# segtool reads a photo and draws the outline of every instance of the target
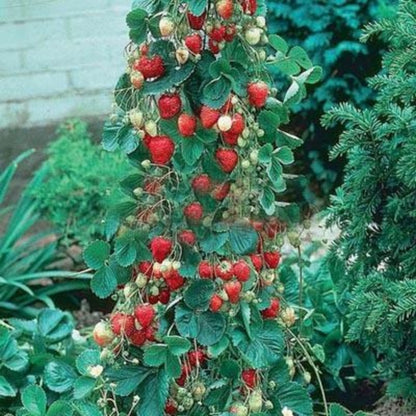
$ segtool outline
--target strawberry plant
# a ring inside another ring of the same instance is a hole
[[[286,190],[284,167],[294,162],[293,150],[303,142],[284,130],[291,107],[306,96],[306,85],[319,81],[322,69],[313,66],[303,48],[289,46],[283,38],[267,33],[264,4],[255,0],[190,0],[186,2],[148,1],[136,0],[127,18],[131,41],[127,48],[127,70],[118,81],[115,91],[116,110],[105,125],[102,142],[106,150],[123,150],[137,171],[120,183],[127,197],[107,213],[106,236],[114,239],[114,249],[105,241],[95,241],[85,250],[84,257],[88,266],[96,271],[91,283],[94,294],[103,298],[111,296],[116,304],[109,321],[99,323],[94,330],[94,339],[103,349],[106,385],[117,397],[106,405],[126,415],[134,402],[136,414],[141,416],[180,415],[312,415],[312,402],[307,392],[305,382],[296,378],[295,363],[290,357],[294,342],[286,337],[286,325],[279,312],[286,306],[279,277],[280,249],[285,231],[299,214],[296,206],[278,202],[278,196]],[[272,84],[269,68],[277,69],[290,80],[288,89]]]

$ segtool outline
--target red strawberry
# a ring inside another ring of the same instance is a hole
[[[158,78],[162,76],[165,72],[165,68],[163,60],[159,55],[156,55],[151,58],[144,56],[135,61],[134,65],[134,69],[141,72],[145,79],[154,78]]]
[[[262,81],[254,82],[248,84],[247,88],[249,103],[256,108],[260,108],[264,106],[266,102],[269,93],[269,89],[266,83]]]
[[[149,295],[148,298],[149,303],[153,305],[157,304],[159,301],[159,296],[157,295]]]
[[[155,332],[154,328],[151,326],[148,327],[144,329],[146,339],[151,342],[154,342],[155,340],[155,335],[154,337]]]
[[[182,370],[181,375],[176,381],[177,384],[182,387],[184,386],[188,377],[191,372],[191,369],[189,365],[188,364],[184,364],[182,367]]]
[[[216,185],[214,189],[211,194],[213,198],[219,201],[221,201],[225,199],[228,195],[231,187],[230,183],[226,182],[226,183]]]
[[[234,9],[233,0],[221,0],[216,3],[216,10],[219,16],[226,20],[230,19],[232,17]]]
[[[136,331],[134,333],[129,336],[129,340],[130,340],[132,344],[138,347],[143,346],[146,341],[146,334],[145,330]]]
[[[159,110],[161,118],[166,119],[170,119],[176,116],[180,111],[182,106],[182,102],[179,94],[175,93],[173,94],[164,94],[159,98],[158,103]]]
[[[285,227],[277,218],[272,218],[271,220],[266,223],[264,229],[268,237],[271,239],[275,238],[278,233],[282,231]]]
[[[226,27],[224,26],[220,26],[219,28],[215,27],[209,34],[210,39],[218,43],[223,41],[226,31]]]
[[[247,369],[243,371],[242,372],[242,379],[247,387],[251,389],[253,389],[257,386],[258,382],[258,378],[256,370],[252,369]]]
[[[220,48],[218,42],[215,41],[211,39],[209,39],[208,45],[211,52],[215,55],[219,53],[220,52]]]
[[[217,122],[220,116],[220,112],[207,106],[203,106],[201,109],[200,116],[201,122],[203,126],[203,127],[208,129],[213,127]]]
[[[151,241],[150,245],[150,249],[152,253],[152,255],[155,260],[156,261],[160,263],[168,257],[172,250],[173,245],[172,244],[171,240],[164,237],[154,237]]]
[[[191,365],[195,367],[195,366],[199,366],[198,367],[204,364],[206,360],[206,356],[203,350],[202,349],[199,349],[191,351],[188,354],[188,358]]]
[[[151,157],[152,162],[156,164],[163,165],[167,164],[171,159],[173,155],[175,148],[174,142],[167,136],[156,136],[152,137],[148,145],[148,147]]]
[[[242,5],[244,13],[248,14],[253,15],[256,13],[257,9],[257,0],[242,0]]]
[[[207,261],[201,261],[198,268],[198,272],[201,278],[205,279],[209,279],[214,277],[214,267]]]
[[[148,277],[150,278],[152,275],[152,265],[150,262],[146,261],[141,263],[140,262],[137,268],[139,272],[144,274]]]
[[[224,40],[228,42],[234,41],[233,40],[236,34],[236,27],[233,23],[232,25],[227,26],[226,31],[224,35]]]
[[[165,305],[169,303],[170,299],[170,290],[166,288],[161,290],[159,296],[159,302]]]
[[[209,192],[212,187],[212,183],[211,180],[208,175],[204,174],[201,174],[193,179],[191,185],[194,191],[195,192],[199,194],[205,194]]]
[[[238,262],[234,263],[233,268],[233,272],[235,277],[241,282],[245,282],[249,280],[251,271],[249,266],[245,260],[239,260]]]
[[[225,143],[231,146],[233,146],[237,145],[239,136],[229,131],[222,133],[223,138]]]
[[[136,330],[135,326],[134,317],[120,312],[118,312],[112,316],[110,320],[111,322],[111,327],[113,331],[116,335],[125,335],[130,336]]]
[[[242,286],[241,282],[237,281],[231,281],[233,282],[228,282],[224,284],[224,288],[228,296],[230,303],[231,303],[235,304],[239,302],[241,290],[242,290]]]
[[[215,266],[215,276],[225,281],[231,280],[233,276],[233,268],[232,264],[228,261],[222,261],[220,264]]]
[[[153,307],[149,304],[142,304],[144,305],[139,305],[135,308],[134,313],[135,317],[140,324],[143,328],[146,328],[151,325],[155,316],[155,312]]]
[[[277,268],[280,262],[281,256],[279,252],[275,251],[273,252],[265,252],[264,255],[265,262],[268,268],[274,269]]]
[[[196,16],[189,12],[187,12],[187,15],[189,23],[191,28],[195,30],[200,30],[203,28],[205,21],[206,16],[206,12],[205,12],[200,16]]]
[[[222,170],[226,173],[231,173],[234,169],[236,166],[238,162],[238,155],[236,151],[229,149],[220,148],[215,152],[216,159],[220,166]]]
[[[196,241],[196,237],[194,232],[190,230],[184,230],[180,232],[178,236],[180,242],[191,246],[195,245]]]
[[[252,220],[251,223],[252,227],[258,232],[259,232],[263,231],[263,227],[264,225],[262,221],[256,220]]]
[[[260,272],[263,266],[263,260],[261,255],[255,254],[254,255],[250,255],[251,260],[253,265],[257,272]]]
[[[278,314],[280,309],[280,303],[279,299],[275,298],[273,299],[272,299],[270,307],[262,311],[261,313],[264,319],[272,319],[276,317],[277,317]]]
[[[239,135],[244,131],[245,127],[245,122],[244,118],[241,114],[237,113],[233,115],[232,121],[232,125],[230,130],[228,131],[238,136]]]
[[[185,279],[181,276],[177,270],[174,270],[170,272],[169,273],[164,279],[166,284],[171,291],[175,291],[181,288],[185,283]]]
[[[178,129],[181,135],[185,137],[188,137],[193,136],[196,130],[197,124],[197,120],[195,116],[183,113],[184,114],[181,114],[178,120]]]
[[[104,347],[108,345],[112,342],[114,338],[114,334],[113,330],[109,327],[107,323],[106,323],[102,321],[96,324],[93,331],[93,337],[96,343],[100,346]]]
[[[198,222],[202,219],[203,215],[203,209],[202,205],[198,202],[194,202],[190,204],[189,204],[185,207],[183,212],[184,212],[185,217],[192,222]]]
[[[187,36],[185,39],[185,44],[188,49],[192,52],[197,55],[201,53],[203,46],[202,38],[199,34],[195,33],[195,34]]]
[[[177,408],[175,402],[171,399],[170,398],[166,404],[165,408],[165,412],[169,415],[176,415],[177,413]]]
[[[219,295],[215,294],[214,294],[211,299],[210,302],[210,308],[212,312],[218,312],[221,308],[222,307],[224,302],[222,298]]]

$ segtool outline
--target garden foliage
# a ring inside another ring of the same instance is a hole
[[[137,0],[127,18],[131,42],[127,49],[128,70],[119,80],[115,93],[117,109],[105,126],[102,143],[107,150],[122,149],[137,170],[121,182],[126,198],[110,210],[106,223],[107,238],[114,237],[114,251],[106,241],[95,241],[85,250],[84,257],[88,266],[96,270],[91,285],[96,296],[115,298],[116,306],[109,321],[97,324],[94,334],[114,383],[118,409],[127,412],[134,404],[138,416],[159,416],[163,414],[194,415],[312,415],[312,402],[307,392],[305,379],[299,376],[301,369],[288,355],[296,348],[286,336],[286,328],[293,323],[293,313],[279,314],[289,306],[282,297],[278,271],[283,231],[299,213],[295,206],[278,202],[279,195],[286,189],[284,167],[294,161],[293,152],[303,141],[284,130],[291,107],[305,97],[307,85],[319,81],[322,69],[313,66],[304,50],[297,46],[291,47],[279,36],[267,34],[264,3],[253,0],[189,1],[185,3]],[[272,84],[269,68],[280,71],[289,81],[287,89]]]
[[[62,124],[57,131],[58,138],[50,144],[47,151],[49,157],[42,167],[43,181],[37,184],[33,192],[42,212],[43,217],[47,219],[56,227],[61,243],[65,246],[75,243],[85,244],[92,238],[103,236],[103,224],[100,219],[122,194],[118,191],[118,180],[129,173],[129,166],[120,153],[109,154],[92,142],[86,123],[76,120],[72,120]]]
[[[340,102],[347,101],[364,108],[372,104],[374,96],[372,90],[365,83],[366,78],[375,74],[379,70],[380,54],[383,42],[364,44],[359,41],[361,29],[364,25],[376,18],[392,15],[396,4],[396,0],[357,0],[353,1],[343,0],[275,0],[268,2],[268,15],[271,30],[285,38],[289,43],[302,46],[308,53],[312,60],[324,68],[323,79],[314,89],[309,98],[297,106],[296,116],[292,118],[291,125],[295,132],[300,132],[306,138],[305,145],[300,150],[304,152],[304,157],[298,169],[319,183],[321,192],[326,196],[331,192],[343,168],[342,160],[329,162],[327,155],[330,147],[334,145],[339,132],[336,128],[326,131],[320,126],[319,120],[324,112]],[[306,191],[305,196],[310,200],[314,200]]]
[[[346,103],[332,110],[325,116],[324,125],[337,121],[344,123],[346,128],[333,152],[333,156],[346,155],[348,159],[345,181],[333,199],[330,211],[332,221],[338,223],[342,231],[333,252],[345,265],[346,273],[343,285],[349,295],[348,311],[350,324],[347,339],[352,342],[358,342],[365,348],[375,349],[380,359],[379,369],[382,376],[390,381],[388,393],[408,397],[416,395],[415,372],[416,335],[415,328],[416,300],[416,240],[414,231],[416,226],[416,182],[413,173],[416,162],[415,86],[416,24],[416,3],[404,0],[400,4],[398,16],[393,20],[384,20],[366,27],[364,39],[382,35],[388,42],[388,52],[384,55],[382,72],[369,81],[369,86],[377,92],[376,105],[371,109],[360,109]]]

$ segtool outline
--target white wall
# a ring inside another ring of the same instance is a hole
[[[0,0],[0,128],[28,127],[52,124],[69,117],[81,117],[102,116],[109,113],[112,100],[111,91],[124,67],[123,51],[128,39],[125,18],[131,4],[131,0]]]

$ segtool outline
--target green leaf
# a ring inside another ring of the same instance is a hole
[[[228,233],[216,233],[212,232],[200,242],[200,245],[202,249],[205,253],[210,254],[215,252],[219,252],[226,242],[227,242],[228,238]]]
[[[181,363],[179,359],[176,355],[174,355],[169,351],[168,350],[165,365],[166,372],[169,377],[175,379],[181,376],[182,371],[181,367]]]
[[[232,392],[232,386],[227,383],[216,388],[212,388],[209,392],[204,402],[208,406],[214,406],[220,409],[224,409],[228,402]],[[220,414],[224,416],[229,416],[229,413]]]
[[[47,401],[45,392],[42,388],[36,385],[30,385],[23,390],[21,396],[22,403],[25,408],[30,414],[32,416],[44,416],[46,412],[46,405]]]
[[[250,224],[244,223],[238,223],[231,226],[229,232],[229,236],[231,248],[234,254],[241,255],[245,255],[254,252],[257,246],[259,237],[258,238],[258,234]]]
[[[284,165],[288,165],[293,163],[294,161],[294,157],[293,153],[289,147],[280,147],[275,153],[275,155],[280,162]]]
[[[281,37],[277,35],[273,34],[269,36],[269,42],[271,47],[277,51],[282,53],[285,54],[289,51],[289,47],[286,41]]]
[[[133,366],[129,366],[117,367],[113,366],[106,370],[105,374],[108,378],[110,383],[116,383],[115,393],[119,396],[126,397],[132,394],[138,387],[148,376],[150,373],[149,369],[143,367]]]
[[[200,141],[193,137],[189,138],[184,138],[181,143],[182,155],[186,163],[191,166],[197,162],[201,156],[204,150],[204,144]]]
[[[278,158],[274,155],[273,159],[272,159],[270,164],[267,169],[267,173],[269,178],[273,184],[277,183],[278,181],[282,179],[283,169],[280,162]]]
[[[299,102],[299,100],[301,96],[301,92],[302,92],[300,84],[296,81],[293,81],[287,91],[284,98],[284,103],[287,104],[293,104]]]
[[[131,40],[137,44],[141,43],[146,39],[147,26],[146,19],[148,15],[146,11],[141,9],[133,9],[127,16],[126,20],[127,24],[130,29],[129,35]]]
[[[37,325],[39,334],[44,338],[46,342],[55,343],[61,341],[70,335],[74,329],[72,321],[69,315],[59,310],[51,309],[43,309],[39,315]]]
[[[98,406],[92,403],[84,401],[77,401],[73,404],[77,412],[77,416],[104,416],[98,407]]]
[[[230,94],[231,90],[231,83],[228,79],[224,77],[219,78],[211,81],[204,86],[201,99],[202,103],[212,108],[217,109],[221,108],[226,102]]]
[[[166,345],[155,344],[148,347],[146,349],[144,353],[144,361],[146,365],[153,367],[159,367],[164,364],[165,364],[167,357],[168,350]]]
[[[273,215],[276,209],[275,204],[275,196],[273,190],[269,187],[265,187],[262,192],[261,196],[260,197],[260,203],[262,207],[267,215]]]
[[[333,404],[330,405],[329,412],[329,416],[348,416],[349,414],[346,409],[341,406],[341,405],[333,403]]]
[[[141,399],[138,408],[137,413],[138,415],[157,416],[164,414],[165,405],[168,395],[169,380],[165,371],[160,369],[159,371],[150,375],[146,380],[146,382],[141,384],[139,388],[138,393]]]
[[[191,309],[195,309],[203,311],[208,309],[211,298],[215,291],[215,285],[212,280],[198,279],[199,280],[194,280],[184,293],[184,300],[187,306]]]
[[[16,390],[9,382],[4,376],[0,376],[0,397],[15,397],[16,395]]]
[[[229,345],[229,341],[228,337],[224,336],[225,337],[222,337],[220,341],[208,347],[209,354],[213,357],[216,358],[222,354],[228,347]]]
[[[127,154],[134,152],[137,148],[139,144],[139,138],[135,130],[129,126],[125,126],[120,129],[118,136],[118,144],[121,150]]]
[[[180,335],[187,338],[196,338],[198,334],[198,324],[197,317],[193,311],[179,304],[175,310],[175,321],[176,327]]]
[[[208,0],[187,0],[188,5],[189,3],[189,8],[190,12],[196,16],[201,16],[206,9],[207,7]]]
[[[272,155],[273,149],[273,148],[272,144],[268,143],[267,143],[260,148],[258,155],[259,162],[263,164],[267,164],[270,163]]]
[[[112,269],[108,266],[104,266],[95,273],[91,281],[91,288],[95,295],[102,299],[107,297],[111,295],[117,286],[117,280],[115,275]]]
[[[192,345],[189,340],[185,338],[177,336],[167,336],[163,338],[164,341],[167,345],[171,353],[178,356],[182,355],[186,353],[191,349]]]
[[[215,344],[220,341],[224,334],[226,329],[226,321],[224,316],[220,313],[215,313],[208,311],[198,316],[198,330],[197,341],[204,346],[209,346]]]
[[[53,391],[58,393],[62,393],[68,391],[72,387],[74,383],[77,378],[77,374],[71,366],[67,364],[62,361],[52,361],[46,365],[44,372],[45,383],[49,389]]]
[[[108,258],[110,254],[110,246],[107,242],[103,241],[95,241],[86,248],[83,254],[84,259],[88,267],[92,268],[92,269],[96,270],[104,266],[105,262]]]
[[[285,407],[289,408],[295,413],[300,416],[313,416],[313,409],[312,400],[308,393],[306,389],[299,384],[294,382],[290,382],[279,386],[274,392],[273,397],[274,401],[279,403],[281,410]]]
[[[83,399],[91,393],[95,387],[96,381],[94,378],[83,376],[84,377],[79,377],[75,382],[73,387],[74,389],[74,398],[77,400]]]
[[[288,56],[296,61],[296,63],[302,67],[302,68],[307,69],[311,68],[313,64],[312,63],[308,56],[308,55],[305,50],[298,46],[294,46],[290,51]]]
[[[72,416],[73,414],[73,410],[68,402],[62,400],[58,400],[51,404],[46,414],[46,416]]]
[[[102,143],[104,150],[112,152],[118,148],[118,135],[120,130],[122,126],[121,124],[115,124],[109,121],[105,122],[102,137]],[[123,99],[126,95],[128,93],[123,93]],[[120,102],[120,106],[121,108],[124,104]],[[123,76],[120,81],[124,80]]]
[[[236,360],[229,359],[222,362],[219,371],[222,376],[226,378],[235,379],[233,380],[239,379],[241,372],[241,368],[239,364]]]
[[[100,364],[101,360],[100,359],[100,353],[98,350],[90,349],[89,349],[84,351],[77,357],[76,362],[76,367],[80,374],[86,376],[84,375],[89,375],[90,368]]]

